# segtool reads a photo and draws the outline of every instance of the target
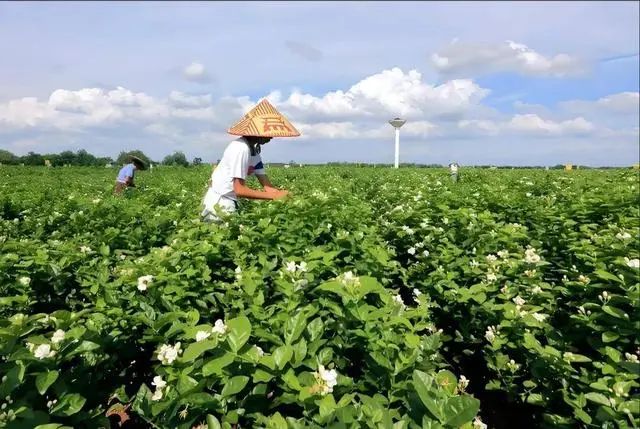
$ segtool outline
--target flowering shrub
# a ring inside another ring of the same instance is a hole
[[[483,428],[511,424],[503,412],[511,404],[527,404],[529,415],[519,417],[549,427],[634,427],[638,419],[639,377],[638,184],[632,172],[469,171],[461,183],[445,181],[445,171],[323,168],[283,169],[270,172],[276,182],[292,188],[296,197],[281,202],[242,202],[239,214],[226,218],[223,225],[201,223],[196,214],[209,169],[167,169],[142,176],[140,187],[117,198],[111,196],[112,179],[100,170],[0,167],[0,223],[0,427],[109,427],[109,418],[163,428],[223,427],[298,428],[344,427],[415,428]],[[504,395],[500,408],[483,401],[490,391]]]

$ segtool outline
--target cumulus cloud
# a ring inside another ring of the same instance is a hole
[[[454,40],[453,42],[431,56],[432,65],[440,72],[445,75],[456,76],[475,76],[483,74],[499,72],[512,72],[532,76],[561,78],[582,75],[587,69],[585,63],[577,58],[563,53],[552,56],[546,56],[523,44],[510,41],[494,44],[481,44],[465,43]]]
[[[594,101],[576,100],[564,102],[559,105],[566,111],[577,112],[588,115],[605,113],[626,114],[637,116],[640,111],[640,93],[636,92],[623,92],[603,97]]]
[[[186,80],[202,84],[210,82],[211,78],[203,64],[194,61],[183,69],[183,75]]]
[[[285,46],[294,54],[307,60],[313,62],[317,62],[323,59],[323,52],[307,44],[299,42],[291,41],[286,41]]]
[[[557,121],[543,118],[536,114],[530,113],[525,114],[516,114],[510,119],[501,121],[487,120],[462,120],[458,122],[458,128],[467,131],[483,135],[495,136],[499,134],[513,134],[535,136],[552,136],[557,137],[571,135],[581,135],[588,134],[596,130],[595,125],[581,117],[571,119],[562,121]]]
[[[397,67],[367,77],[345,91],[339,90],[330,92],[320,97],[295,91],[287,99],[282,99],[279,93],[271,94],[283,109],[306,118],[310,117],[330,119],[340,118],[385,120],[399,115],[408,119],[421,119],[425,117],[438,117],[462,115],[477,105],[491,92],[468,79],[451,80],[439,85],[432,85],[422,81],[422,75],[416,69],[406,73]]]
[[[443,142],[449,139],[460,141],[480,138],[521,142],[533,139],[599,138],[604,141],[629,141],[638,135],[637,93],[612,94],[595,101],[571,101],[552,107],[516,103],[516,114],[507,114],[482,104],[489,91],[470,79],[452,79],[436,85],[426,82],[418,71],[393,68],[366,77],[349,87],[317,95],[296,91],[285,93],[275,90],[265,96],[300,129],[305,146],[330,142],[343,141],[351,148],[360,142],[377,143],[383,147],[393,140],[394,130],[386,121],[398,115],[408,120],[401,130],[402,140],[409,142]],[[101,153],[100,149],[107,147],[114,153],[136,142],[142,147],[147,144],[152,156],[161,157],[179,148],[185,150],[189,156],[198,156],[222,150],[231,137],[224,131],[260,100],[245,96],[231,96],[214,99],[211,94],[171,91],[165,97],[154,96],[122,87],[111,88],[57,89],[47,98],[21,98],[0,103],[0,147],[19,150],[28,147],[45,152],[71,144]],[[282,144],[297,152],[303,146]]]

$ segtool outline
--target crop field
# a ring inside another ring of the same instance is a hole
[[[115,170],[91,168],[0,167],[0,428],[50,429],[69,428],[426,428],[639,428],[640,386],[639,176],[634,170],[497,170],[461,169],[461,182],[453,183],[445,169],[317,167],[267,169],[273,184],[292,190],[293,197],[279,201],[242,201],[239,212],[218,225],[199,222],[199,208],[211,167],[162,168],[136,174],[137,188],[113,197]]]

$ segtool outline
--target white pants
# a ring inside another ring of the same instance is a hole
[[[237,207],[237,202],[234,200],[216,193],[209,187],[203,201],[203,205],[204,207],[201,215],[205,221],[214,221],[216,222],[221,220],[216,212],[221,211],[227,213],[232,213],[236,211]]]

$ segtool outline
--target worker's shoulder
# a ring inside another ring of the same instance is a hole
[[[225,151],[225,152],[242,153],[247,152],[249,154],[250,150],[248,146],[243,140],[239,139],[235,139],[229,143]]]

